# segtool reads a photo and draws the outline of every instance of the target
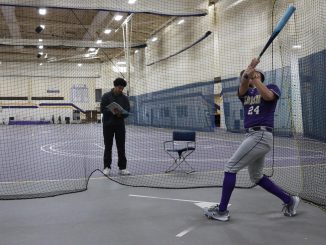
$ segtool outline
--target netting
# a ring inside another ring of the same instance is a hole
[[[76,1],[43,1],[42,6],[16,1],[1,1],[0,22],[1,39],[0,90],[0,199],[11,199],[43,197],[86,190],[89,178],[102,178],[103,162],[104,145],[100,109],[101,96],[111,90],[115,77],[123,77],[129,82],[124,91],[128,96],[132,112],[126,120],[126,147],[127,169],[131,172],[131,176],[120,176],[118,172],[116,146],[113,144],[113,159],[109,178],[124,185],[167,188],[188,188],[218,186],[222,185],[225,163],[232,155],[244,137],[243,112],[241,104],[236,94],[239,82],[239,72],[246,67],[253,57],[257,57],[289,4],[293,4],[298,9],[261,59],[259,66],[265,72],[266,84],[275,83],[283,91],[276,110],[273,150],[266,156],[264,173],[271,177],[291,194],[298,194],[306,200],[325,208],[326,113],[321,101],[326,92],[325,77],[325,1],[300,0],[294,1],[222,1],[208,7],[207,1],[137,1],[133,4],[123,1],[96,1],[96,3]],[[196,132],[196,150],[186,159],[195,172],[187,174],[187,164],[166,173],[173,161],[164,149],[164,142],[172,139],[172,133],[176,130]],[[237,187],[254,187],[247,173],[245,169],[237,175]],[[47,15],[38,14],[39,7],[46,7]]]

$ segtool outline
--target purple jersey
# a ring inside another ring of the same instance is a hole
[[[255,126],[265,126],[273,128],[274,126],[274,114],[278,99],[281,95],[281,91],[276,85],[272,84],[268,84],[266,87],[270,90],[276,95],[276,99],[273,101],[265,101],[258,92],[257,88],[253,88],[249,87],[249,88],[245,95],[239,98],[243,104],[244,110],[244,127],[249,128]]]

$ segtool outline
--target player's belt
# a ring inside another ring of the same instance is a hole
[[[254,131],[264,131],[273,132],[273,128],[265,126],[253,126],[255,127],[247,128],[244,130],[248,133]]]

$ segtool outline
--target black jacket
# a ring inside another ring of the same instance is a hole
[[[119,94],[117,95],[113,93],[113,88],[111,91],[106,93],[102,96],[101,103],[101,112],[103,116],[102,120],[104,125],[124,124],[124,118],[128,117],[128,114],[122,114],[122,117],[118,117],[112,114],[110,110],[106,108],[110,103],[115,102],[119,104],[122,108],[129,112],[130,112],[130,105],[129,100],[127,96],[123,94]]]

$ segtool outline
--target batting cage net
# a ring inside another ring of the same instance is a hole
[[[297,194],[304,199],[325,209],[326,143],[326,112],[321,100],[326,93],[325,75],[325,27],[323,19],[326,8],[325,0],[270,1],[266,0],[174,1],[87,1],[44,1],[37,4],[18,1],[0,1],[1,60],[0,65],[0,199],[20,199],[52,196],[86,190],[90,178],[96,180],[105,178],[103,174],[104,167],[111,167],[108,178],[121,184],[133,186],[168,188],[188,188],[221,186],[224,174],[224,165],[236,150],[244,138],[244,111],[237,95],[240,71],[247,67],[253,57],[258,57],[277,24],[290,4],[295,6],[296,10],[285,26],[261,58],[258,67],[264,72],[265,84],[275,84],[281,89],[274,120],[274,138],[272,150],[266,155],[264,173],[290,193]],[[104,143],[103,116],[103,95],[111,93],[114,86],[113,81],[118,77],[125,79],[128,85],[123,90],[129,101],[131,113],[125,114],[125,130],[117,132],[112,142],[112,161],[103,157],[105,149],[109,156],[110,140]],[[245,168],[237,174],[237,187],[247,188],[254,187]],[[124,167],[121,142],[125,131],[125,152],[127,163]],[[131,173],[121,172],[125,168]]]

